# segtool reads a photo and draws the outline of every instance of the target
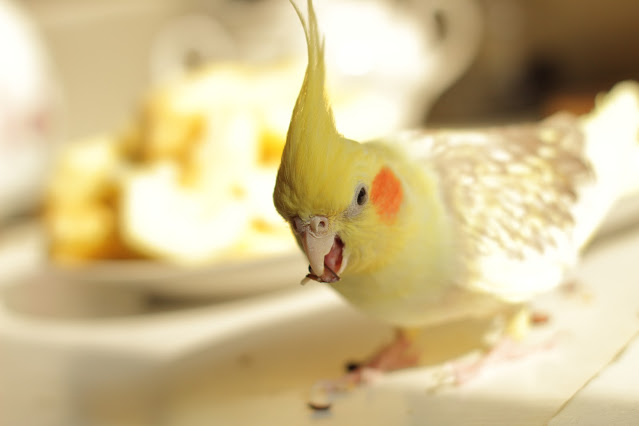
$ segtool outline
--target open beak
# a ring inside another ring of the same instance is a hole
[[[311,279],[320,282],[331,283],[339,281],[339,275],[345,267],[345,262],[343,256],[343,250],[344,244],[336,233],[329,230],[327,219],[317,216],[310,219],[312,220],[307,224],[296,223],[296,229],[299,236],[304,251],[309,261],[310,269],[307,279]]]
[[[325,271],[324,259],[329,253],[334,243],[335,235],[334,233],[330,233],[324,236],[318,237],[315,236],[309,231],[302,233],[301,238],[304,251],[309,261],[311,270],[310,272],[318,277],[323,276]]]

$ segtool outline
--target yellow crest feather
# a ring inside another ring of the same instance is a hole
[[[274,199],[278,211],[285,217],[293,213],[301,215],[310,214],[311,210],[325,214],[337,214],[343,207],[344,199],[350,200],[352,188],[336,191],[335,186],[339,183],[340,175],[336,173],[328,173],[329,170],[344,169],[352,163],[345,151],[352,151],[353,141],[346,140],[336,129],[332,110],[328,101],[325,88],[325,75],[324,42],[320,34],[316,15],[311,0],[308,0],[308,22],[303,18],[301,10],[290,0],[302,24],[306,38],[308,53],[308,62],[303,83],[294,107],[275,188]]]
[[[335,127],[332,110],[327,100],[325,89],[325,74],[324,39],[320,36],[316,14],[311,0],[307,0],[308,10],[308,22],[306,22],[298,6],[290,0],[301,22],[306,38],[308,53],[308,63],[303,83],[297,100],[294,109],[287,138],[287,144],[310,143],[317,142],[306,138],[312,137],[314,133],[318,132],[317,136],[339,136]]]

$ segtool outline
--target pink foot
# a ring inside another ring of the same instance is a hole
[[[386,372],[416,366],[419,360],[419,353],[414,347],[412,339],[402,332],[398,331],[393,341],[384,347],[369,360],[361,364],[352,363],[347,366],[348,372],[338,379],[318,381],[311,389],[311,395],[308,405],[315,410],[329,410],[332,402],[338,394],[343,393],[362,384],[373,382]]]
[[[398,331],[394,339],[391,343],[384,347],[360,368],[368,368],[386,372],[416,366],[419,360],[419,354],[414,345],[413,340],[401,331]]]
[[[463,385],[476,377],[483,371],[491,366],[501,364],[499,363],[520,359],[531,355],[534,353],[545,351],[552,348],[557,343],[554,337],[550,339],[536,344],[524,344],[509,338],[504,338],[486,353],[478,359],[471,361],[459,361],[448,364],[448,367],[452,369],[452,382],[456,385]]]

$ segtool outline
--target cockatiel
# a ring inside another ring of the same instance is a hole
[[[624,81],[606,95],[598,98],[595,110],[582,118],[560,113],[536,124],[458,131],[413,131],[365,144],[349,139],[337,131],[325,89],[324,47],[312,3],[308,0],[308,23],[293,3],[305,31],[308,48],[308,67],[293,113],[274,189],[274,203],[279,214],[287,221],[310,264],[308,278],[329,285],[355,307],[402,330],[395,341],[375,359],[374,367],[391,370],[411,363],[403,353],[410,342],[410,330],[467,317],[485,316],[523,304],[538,294],[558,286],[615,201],[631,187],[639,187],[639,84]]]

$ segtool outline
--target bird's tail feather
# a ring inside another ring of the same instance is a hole
[[[596,105],[592,112],[584,117],[584,129],[588,142],[588,155],[600,180],[609,182],[611,190],[618,191],[619,197],[635,192],[639,193],[639,83],[632,81],[624,81],[614,86],[609,92],[601,94],[596,98]]]

